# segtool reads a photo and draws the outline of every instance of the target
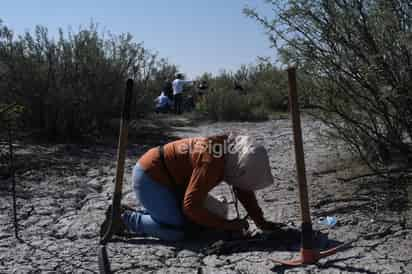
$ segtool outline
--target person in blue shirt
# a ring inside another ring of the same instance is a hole
[[[169,98],[167,97],[163,91],[162,91],[160,95],[154,100],[156,104],[155,109],[156,113],[166,113],[170,110],[171,106],[171,102]]]

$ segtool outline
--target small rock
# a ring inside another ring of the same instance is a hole
[[[194,257],[199,255],[193,251],[184,249],[185,250],[180,251],[177,255],[178,258],[181,258]]]
[[[203,258],[203,263],[207,266],[215,267],[219,267],[223,265],[227,264],[227,262],[218,258],[217,255],[211,255],[209,256],[205,256],[207,257]]]
[[[100,173],[98,169],[91,169],[87,172],[86,176],[89,177],[95,177],[99,176]]]
[[[103,187],[103,183],[101,179],[95,178],[87,182],[87,186],[88,186],[97,191],[97,192],[101,192]]]

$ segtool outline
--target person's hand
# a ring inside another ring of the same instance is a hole
[[[257,224],[257,227],[262,230],[265,231],[275,231],[281,229],[281,228],[286,226],[285,224],[281,223],[277,223],[269,221],[262,221],[261,223]]]

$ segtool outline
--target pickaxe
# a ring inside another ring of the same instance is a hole
[[[309,204],[305,167],[304,154],[302,138],[301,125],[296,82],[296,68],[294,67],[288,68],[289,96],[289,106],[292,118],[293,133],[294,139],[296,166],[298,178],[300,206],[302,220],[301,233],[301,248],[300,252],[301,258],[287,261],[283,260],[271,259],[273,261],[288,266],[297,266],[305,264],[311,264],[315,263],[320,259],[335,254],[340,249],[348,244],[342,244],[325,251],[321,251],[315,248]]]
[[[107,243],[112,239],[114,232],[118,230],[121,223],[121,204],[123,180],[124,167],[128,137],[128,126],[130,118],[133,84],[133,80],[128,78],[126,85],[126,89],[123,103],[123,107],[120,126],[120,131],[118,143],[116,177],[113,196],[112,199],[111,213],[109,223],[107,230],[103,232],[98,249],[98,260],[100,273],[111,273],[110,263],[108,257],[106,247]]]

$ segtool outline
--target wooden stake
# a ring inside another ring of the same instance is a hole
[[[309,202],[307,185],[306,176],[304,154],[302,137],[300,115],[298,99],[296,77],[296,67],[292,67],[288,69],[289,97],[290,111],[292,118],[292,123],[294,140],[295,154],[296,167],[298,179],[299,194],[302,222],[302,242],[303,248],[311,248],[312,244],[312,226],[310,214]]]

